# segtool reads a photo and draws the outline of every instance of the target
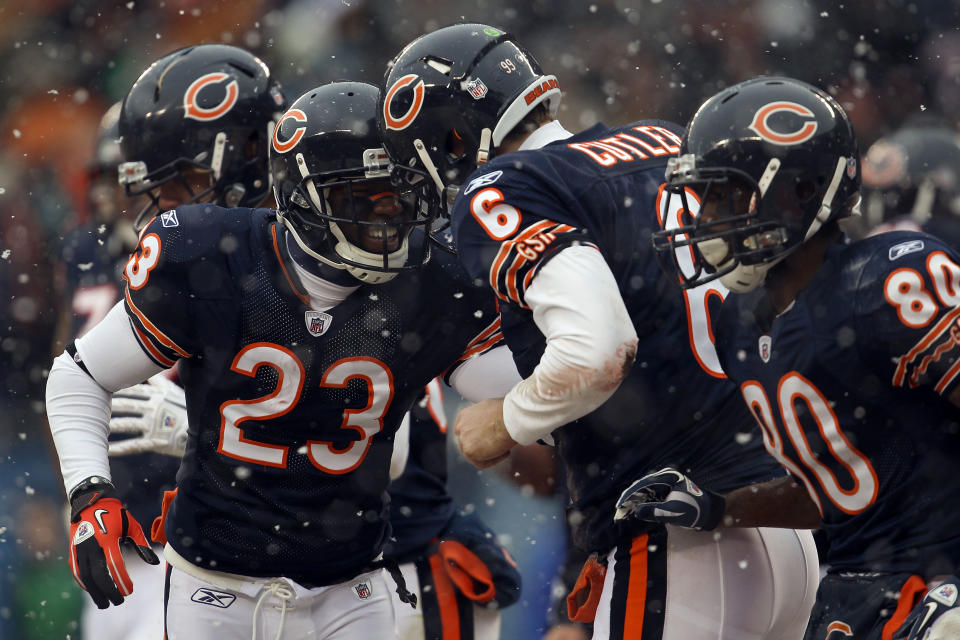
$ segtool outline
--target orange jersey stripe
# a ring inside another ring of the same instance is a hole
[[[892,382],[896,386],[902,386],[908,364],[914,360],[918,354],[924,350],[946,330],[960,315],[960,306],[953,309],[945,315],[937,323],[911,350],[899,358],[897,368]]]
[[[904,622],[911,611],[927,591],[926,582],[918,575],[912,575],[903,585],[900,589],[896,608],[893,614],[883,627],[881,634],[882,640],[893,640],[894,634]]]
[[[935,392],[942,394],[946,388],[956,377],[959,372],[960,374],[960,360],[957,360],[938,382],[935,387]]]
[[[305,305],[309,306],[309,296],[306,294],[299,291],[287,270],[287,269],[278,245],[278,238],[276,232],[276,225],[272,225],[271,230],[273,246],[274,250],[282,271],[292,290],[295,294]]]
[[[492,288],[496,292],[498,296],[505,300],[511,299],[499,293],[497,286],[498,275],[517,242],[521,242],[557,223],[547,220],[543,220],[535,223],[522,232],[515,239],[502,243],[499,251],[490,268],[489,277]]]
[[[180,347],[148,320],[144,314],[136,307],[130,295],[128,288],[125,293],[126,301],[129,307],[141,322],[143,326],[159,343],[175,352],[183,357],[192,357],[192,355]]]
[[[462,362],[476,355],[483,353],[488,350],[499,342],[502,341],[503,337],[501,333],[497,333],[487,341],[478,345],[467,351],[456,360],[456,362]]]
[[[177,362],[168,358],[161,353],[147,336],[142,333],[139,329],[134,326],[133,328],[140,344],[148,353],[151,357],[162,365],[169,367],[171,367]]]
[[[505,283],[508,288],[508,292],[511,298],[520,304],[520,295],[516,280],[517,280],[517,274],[526,263],[531,262],[530,259],[522,256],[518,253],[510,267],[509,267],[505,276]],[[556,238],[556,234],[561,233],[566,233],[573,230],[573,227],[565,224],[559,224],[549,231],[543,230],[545,236],[549,235],[551,244]],[[535,233],[525,233],[522,240],[525,240],[539,234],[540,232]],[[543,254],[539,252],[534,260],[538,260]],[[526,308],[526,305],[520,305]]]
[[[625,609],[624,629],[623,638],[641,638],[643,629],[647,590],[648,534],[644,534],[633,539],[630,551],[629,581]]]
[[[452,583],[443,566],[443,560],[438,553],[429,557],[429,561],[440,615],[443,640],[460,640],[459,614],[456,596]]]
[[[501,322],[499,315],[485,328],[467,345],[467,349],[469,349],[476,344],[487,339],[492,334],[499,331]]]

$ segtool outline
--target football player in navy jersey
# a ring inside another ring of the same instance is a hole
[[[721,288],[706,287],[686,295],[672,289],[657,263],[649,240],[660,219],[678,215],[665,207],[660,187],[667,159],[677,153],[683,130],[669,121],[649,120],[612,128],[600,125],[573,136],[553,118],[560,92],[556,77],[544,75],[534,58],[508,34],[488,25],[466,24],[437,30],[407,45],[388,67],[378,120],[387,150],[397,164],[419,168],[446,195],[457,194],[451,217],[458,252],[471,275],[491,288],[498,298],[505,337],[524,378],[504,398],[481,402],[459,413],[455,427],[464,456],[482,468],[498,462],[515,446],[553,438],[566,465],[572,501],[570,516],[579,545],[597,554],[580,575],[584,585],[568,598],[573,620],[595,621],[594,638],[798,638],[809,614],[816,577],[816,557],[810,533],[783,529],[724,530],[720,536],[631,520],[614,523],[616,497],[636,478],[667,465],[679,466],[709,488],[734,488],[745,479],[783,481],[758,440],[748,438],[751,420],[716,361],[710,338],[708,307],[725,295]]]
[[[689,123],[679,154],[668,170],[670,200],[682,204],[681,225],[658,234],[655,241],[671,271],[688,290],[718,280],[734,292],[725,299],[714,331],[720,362],[764,432],[765,445],[799,483],[776,495],[746,488],[722,498],[692,491],[682,474],[637,483],[637,500],[626,506],[633,516],[661,520],[685,501],[725,512],[724,520],[732,526],[774,521],[823,529],[827,537],[829,573],[821,583],[805,638],[812,640],[845,637],[882,640],[893,638],[919,596],[960,566],[960,512],[941,506],[952,503],[960,489],[954,469],[960,457],[957,318],[960,314],[960,256],[947,242],[916,231],[883,233],[851,244],[843,243],[839,221],[857,212],[860,178],[856,139],[848,116],[829,94],[795,79],[759,77],[731,87],[706,100]]]
[[[101,121],[89,174],[90,184],[87,191],[90,219],[65,237],[61,250],[61,257],[65,270],[63,298],[67,304],[62,311],[56,341],[61,349],[69,337],[82,335],[101,320],[120,298],[123,284],[121,274],[128,255],[138,242],[131,216],[123,215],[133,202],[126,197],[117,180],[117,168],[121,161],[118,126],[120,103],[116,103],[106,112]],[[163,568],[137,562],[130,565],[129,574],[140,587],[126,608],[101,611],[89,600],[85,601],[81,623],[84,636],[120,640],[153,639],[162,633],[162,598],[164,578]],[[141,453],[111,463],[113,483],[124,497],[127,507],[137,520],[151,521],[158,514],[163,491],[172,488],[178,464],[168,457],[149,453]],[[173,384],[167,381],[155,380],[151,384],[163,388]]]
[[[171,639],[241,637],[269,633],[324,637],[377,637],[394,630],[394,605],[379,556],[388,532],[386,490],[394,435],[404,414],[428,382],[445,371],[450,378],[484,358],[465,359],[496,345],[496,313],[487,293],[473,285],[450,254],[430,251],[426,233],[432,209],[421,201],[431,195],[400,170],[392,171],[378,147],[373,118],[377,88],[357,83],[338,83],[309,92],[274,128],[260,108],[284,103],[264,63],[231,47],[205,45],[176,52],[158,61],[139,78],[125,100],[120,125],[125,145],[146,144],[141,155],[124,146],[129,162],[120,169],[131,191],[148,192],[158,212],[173,202],[222,194],[230,209],[207,204],[180,206],[148,221],[124,271],[127,287],[123,303],[54,362],[47,387],[47,409],[73,511],[71,562],[77,578],[101,607],[121,603],[132,589],[118,546],[132,542],[146,562],[157,562],[137,521],[124,509],[110,480],[105,448],[110,391],[125,387],[179,361],[191,425],[174,497],[165,501],[164,516],[153,536],[167,540],[166,636]],[[267,140],[272,146],[280,212],[247,208],[267,195],[268,174],[256,172]],[[175,149],[174,158],[153,163],[151,151]],[[232,126],[237,120],[260,123],[255,132]],[[401,599],[410,600],[397,571],[393,573]]]

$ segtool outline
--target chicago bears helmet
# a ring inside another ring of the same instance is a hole
[[[864,222],[868,229],[896,218],[907,217],[921,227],[934,216],[954,218],[960,223],[960,137],[957,132],[945,126],[917,124],[905,127],[880,139],[870,146],[863,158],[863,206]]]
[[[118,125],[121,103],[117,101],[102,116],[97,133],[92,155],[87,164],[87,175],[89,182],[86,195],[89,210],[95,222],[106,224],[113,223],[126,210],[129,203],[117,181],[117,169],[122,160],[119,139]]]
[[[481,24],[457,24],[423,35],[406,46],[388,66],[378,110],[378,124],[385,148],[395,163],[420,169],[442,193],[446,187],[460,185],[479,164],[483,164],[523,118],[542,102],[554,116],[557,110],[561,93],[556,77],[543,73],[538,62],[512,35],[498,28]]]
[[[94,147],[94,152],[88,167],[90,176],[94,176],[102,173],[115,172],[122,160],[122,155],[119,142],[119,117],[122,103],[116,102],[109,107],[102,117],[98,129]]]
[[[247,51],[233,46],[209,44],[184,48],[157,60],[136,80],[123,101],[119,121],[120,143],[125,162],[119,167],[119,178],[129,195],[147,194],[151,201],[138,217],[138,225],[157,214],[160,208],[158,193],[160,186],[174,180],[180,180],[192,195],[187,202],[210,201],[228,207],[257,205],[270,193],[267,148],[275,118],[285,110],[286,102],[279,85],[264,62]],[[209,186],[196,192],[183,177],[186,170],[209,174]]]
[[[270,146],[270,160],[279,218],[307,254],[328,265],[346,270],[361,281],[374,284],[388,281],[404,270],[417,268],[429,260],[431,245],[427,238],[436,208],[437,193],[421,174],[392,166],[377,134],[376,113],[379,90],[375,86],[357,82],[337,82],[312,89],[296,100],[278,122]],[[416,227],[425,230],[412,252],[410,234]]]
[[[654,234],[654,245],[667,270],[676,273],[682,287],[687,288],[718,279],[732,291],[745,292],[762,285],[768,271],[829,222],[855,213],[859,200],[860,175],[856,141],[851,122],[839,104],[823,90],[790,78],[758,77],[733,86],[711,97],[698,109],[688,125],[678,157],[670,159],[666,173],[668,197],[681,199],[680,224]],[[713,208],[718,214],[709,219],[702,213]]]

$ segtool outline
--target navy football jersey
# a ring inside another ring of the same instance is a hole
[[[639,337],[636,362],[617,392],[601,408],[553,433],[568,471],[572,505],[582,526],[575,532],[575,542],[589,550],[609,549],[617,535],[613,528],[614,502],[624,488],[636,478],[669,465],[682,469],[711,490],[722,491],[777,474],[775,462],[763,453],[758,438],[736,438],[739,431],[750,432],[751,420],[736,398],[736,390],[720,370],[710,337],[709,314],[726,292],[711,286],[683,293],[661,270],[650,240],[662,217],[670,215],[661,189],[667,158],[678,153],[682,129],[673,123],[651,120],[614,128],[597,125],[577,135],[536,150],[512,152],[494,159],[471,176],[455,203],[452,218],[458,251],[471,276],[486,282],[500,299],[503,335],[514,354],[521,376],[530,376],[546,344],[523,297],[538,268],[564,247],[577,243],[598,248],[614,276]]]
[[[390,484],[389,493],[391,499],[390,514],[392,536],[384,551],[385,555],[401,563],[412,561],[423,555],[430,544],[445,528],[456,510],[456,506],[446,488],[447,470],[446,435],[448,424],[443,411],[440,383],[434,381],[411,408],[409,455],[403,474]]]
[[[61,247],[61,260],[65,267],[65,299],[70,301],[71,323],[69,335],[79,337],[102,319],[121,297],[122,287],[121,274],[129,253],[128,248],[117,234],[112,233],[109,227],[91,224],[80,227],[67,235]],[[111,477],[125,505],[139,522],[147,527],[159,513],[163,491],[172,489],[180,459],[160,454],[143,453],[110,458]]]
[[[326,313],[312,310],[287,253],[284,231],[271,210],[192,205],[162,214],[141,232],[140,245],[125,270],[127,311],[144,351],[162,366],[179,359],[190,424],[186,452],[177,477],[178,493],[169,510],[165,526],[166,538],[178,553],[199,566],[249,576],[286,576],[308,586],[340,582],[353,576],[378,555],[390,529],[386,523],[388,473],[394,435],[404,414],[427,383],[480,346],[472,340],[498,321],[490,293],[473,285],[453,256],[439,251],[423,269],[403,273],[381,286],[364,285]]]
[[[835,572],[850,569],[918,573],[925,576],[954,573],[960,564],[960,510],[951,507],[960,493],[960,477],[954,472],[960,456],[960,415],[946,399],[960,381],[960,256],[945,243],[929,235],[911,232],[893,232],[830,248],[824,264],[788,310],[776,317],[762,289],[744,295],[731,295],[723,305],[715,334],[723,367],[740,388],[744,399],[765,431],[768,449],[806,488],[820,510],[829,545],[827,561]]]

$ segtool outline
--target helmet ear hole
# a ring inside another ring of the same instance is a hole
[[[250,133],[244,145],[244,157],[248,159],[255,159],[263,157],[267,152],[264,141],[259,130],[255,129],[250,132]]]
[[[816,184],[811,180],[799,180],[795,186],[795,193],[798,199],[801,203],[805,203],[814,198],[818,190]],[[822,179],[818,181],[822,183]]]
[[[456,129],[453,129],[448,133],[446,145],[446,150],[449,156],[459,159],[466,155],[466,146],[462,137]]]

